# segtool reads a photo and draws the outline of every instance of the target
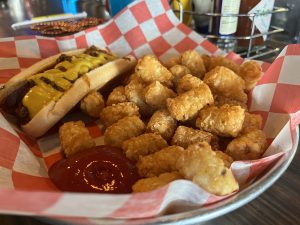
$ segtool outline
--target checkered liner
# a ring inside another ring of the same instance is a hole
[[[119,195],[65,193],[58,191],[47,177],[47,169],[56,161],[61,158],[59,143],[56,132],[36,141],[31,140],[10,125],[0,113],[0,212],[5,213],[24,214],[73,218],[75,222],[94,224],[97,220],[87,219],[91,217],[96,218],[108,217],[113,218],[143,218],[157,215],[165,209],[175,200],[186,200],[201,207],[224,199],[208,193],[191,182],[182,180],[176,181],[160,189],[147,193]],[[138,58],[145,54],[154,54],[163,60],[189,49],[195,49],[201,53],[212,55],[226,55],[208,41],[178,21],[169,6],[167,0],[147,0],[145,1],[135,1],[106,24],[86,30],[70,36],[53,38],[36,36],[26,36],[0,39],[0,82],[4,83],[12,76],[36,62],[58,52],[95,45],[101,47],[107,47],[121,56],[132,54]],[[264,121],[264,130],[271,144],[261,160],[234,162],[231,167],[237,179],[241,185],[249,184],[257,175],[261,175],[265,169],[273,162],[282,163],[284,159],[282,155],[290,151],[295,144],[296,127],[300,120],[299,110],[300,106],[300,78],[297,73],[300,69],[300,45],[288,45],[270,67],[267,63],[262,63],[262,67],[265,74],[258,84],[249,95],[249,103],[250,111],[262,114]],[[102,141],[100,125],[93,121],[88,121],[88,126],[91,134],[99,145]],[[231,52],[227,57],[241,64],[243,59]]]

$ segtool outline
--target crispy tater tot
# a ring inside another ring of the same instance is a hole
[[[191,74],[191,72],[186,66],[182,65],[175,65],[169,69],[171,73],[172,73],[174,77],[173,80],[173,84],[176,86],[178,82],[179,79],[183,77],[183,76],[187,74]]]
[[[176,167],[177,160],[180,158],[184,150],[182,147],[178,146],[170,146],[165,148],[164,148],[159,151],[149,155],[142,157],[138,160],[137,166],[139,174],[142,177],[151,177],[156,176],[162,173],[168,172],[172,172],[177,170]]]
[[[181,175],[185,178],[193,181],[193,182],[212,194],[219,195],[226,195],[231,193],[235,191],[239,188],[238,184],[233,175],[230,169],[225,166],[223,160],[218,157],[216,153],[211,149],[210,145],[206,142],[199,142],[196,144],[190,145],[183,153],[181,158],[177,162],[177,167]]]
[[[220,95],[214,95],[214,105],[218,106],[219,107],[223,105],[227,104],[231,106],[239,106],[246,110],[248,110],[247,105],[246,103],[240,101],[227,97]]]
[[[168,86],[172,86],[172,84],[173,76],[171,72],[160,63],[156,57],[150,55],[146,55],[138,61],[138,63],[135,69],[135,73],[146,83],[150,83],[154,81],[158,81]]]
[[[218,66],[222,66],[227,68],[231,70],[237,74],[239,73],[240,67],[239,65],[232,61],[224,57],[220,56],[215,56],[210,58],[209,68],[208,72],[209,71],[213,69]]]
[[[164,63],[164,66],[169,69],[174,66],[180,64],[181,64],[180,56],[174,56],[170,58]]]
[[[59,129],[59,135],[61,143],[62,148],[66,157],[68,157],[76,153],[95,146],[95,142],[94,141],[90,135],[88,130],[85,126],[85,125],[82,121],[78,121],[74,122],[72,121],[70,122],[64,123]]]
[[[139,109],[135,103],[131,102],[124,102],[120,103],[105,107],[100,114],[100,121],[103,123],[105,127],[107,127],[111,125],[121,119],[127,116],[140,116],[139,111]]]
[[[172,99],[167,99],[167,107],[172,117],[179,121],[186,121],[192,119],[197,116],[198,112],[205,106],[214,102],[213,97],[211,92],[209,88],[206,84],[203,83],[198,87],[191,90],[183,93]]]
[[[221,66],[222,67],[217,67],[205,74],[205,76],[203,80],[211,89],[214,94],[220,95],[236,100],[246,103],[247,101],[247,96],[245,92],[244,91],[245,87],[245,83],[243,79],[229,69]]]
[[[108,127],[105,131],[104,136],[104,140],[105,144],[118,147],[122,147],[123,142],[126,140],[136,136],[140,135],[144,132],[145,128],[145,126],[142,120],[137,116],[128,116],[121,119],[117,122]]]
[[[243,124],[245,116],[245,110],[238,106],[234,106],[224,105],[220,107],[212,106],[206,107],[200,111],[199,115],[196,121],[196,127],[215,134],[221,136],[228,137],[233,136],[231,137],[236,137],[242,129]]]
[[[128,100],[131,102],[135,103],[139,108],[140,113],[145,116],[151,115],[153,111],[152,107],[150,106],[145,102],[144,91],[146,84],[145,84],[138,79],[132,79],[125,87],[125,94]]]
[[[122,148],[124,151],[127,158],[133,161],[137,161],[139,158],[139,156],[143,156],[151,154],[163,148],[168,146],[167,142],[158,134],[151,133],[148,133],[137,136],[138,137],[133,137],[123,142]]]
[[[211,142],[215,137],[214,135],[208,132],[199,130],[184,126],[178,126],[172,139],[171,144],[180,146],[184,148],[187,148],[189,145],[194,144],[198,142],[207,141],[205,142],[211,143]]]
[[[154,177],[141,179],[139,180],[132,186],[133,192],[146,192],[154,190],[164,186],[171,182],[175,180],[182,179],[184,178],[179,174],[179,172],[174,171],[176,172],[164,173]]]
[[[235,160],[252,160],[260,158],[265,151],[267,142],[266,141],[266,136],[262,130],[253,130],[234,139],[229,143],[226,149],[225,153],[229,155]]]
[[[81,100],[80,105],[81,110],[87,114],[92,117],[97,118],[99,117],[100,113],[103,109],[105,107],[105,103],[103,97],[100,93],[96,91],[93,91],[91,92]]]
[[[256,84],[259,80],[261,78],[262,72],[261,66],[256,62],[254,61],[247,61],[240,66],[240,70],[238,74],[239,76],[243,78],[245,82],[245,86],[246,90],[247,91],[251,90]]]
[[[230,167],[233,161],[232,157],[225,153],[221,151],[215,151],[217,157],[218,157],[223,160],[224,164],[227,168],[231,168]]]
[[[253,130],[260,129],[261,129],[262,125],[262,119],[261,115],[257,114],[249,113],[250,112],[245,112],[245,117],[242,130],[241,133],[247,133]]]
[[[113,105],[114,104],[125,102],[128,102],[127,98],[125,94],[125,90],[124,86],[119,86],[115,88],[114,88],[112,92],[109,95],[107,99],[106,105],[109,106]]]
[[[156,111],[151,117],[148,123],[146,128],[146,132],[158,133],[159,134],[166,140],[170,140],[172,137],[177,126],[177,121],[172,117],[168,111],[169,110],[158,110],[160,111]]]
[[[205,66],[201,56],[197,51],[193,50],[187,50],[189,51],[185,51],[181,56],[181,64],[186,66],[187,67],[188,67],[191,72],[191,74],[197,77],[202,78],[206,72]]]
[[[184,76],[179,80],[177,85],[176,90],[178,94],[191,90],[191,89],[199,87],[203,82],[202,80],[197,77],[194,76],[190,74],[188,74]]]
[[[172,98],[176,96],[176,93],[172,90],[167,87],[163,85],[158,81],[154,81],[145,88],[144,96],[145,98],[146,103],[153,107],[157,109],[166,107],[166,99],[168,98]]]
[[[210,69],[211,57],[205,54],[200,56],[202,57],[202,59],[206,69],[206,71],[207,73]]]

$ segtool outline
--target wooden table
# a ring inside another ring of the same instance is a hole
[[[277,225],[286,225],[300,224],[300,151],[298,145],[298,150],[294,159],[287,171],[283,175],[275,184],[259,197],[248,204],[230,213],[205,223],[205,225],[233,225],[237,224]],[[64,9],[60,0],[53,0],[49,1],[45,0],[35,1],[15,0],[13,1],[8,1],[8,4],[0,2],[0,37],[4,37],[28,34],[28,30],[18,31],[15,32],[10,29],[10,25],[15,22],[24,20],[34,16],[38,16],[55,13],[62,13]],[[12,225],[16,224],[31,225],[43,225],[48,224],[31,217],[4,215],[0,215],[0,225]],[[99,3],[96,1],[89,1],[78,1],[76,7],[79,8],[84,9],[92,16],[97,16],[97,8]]]

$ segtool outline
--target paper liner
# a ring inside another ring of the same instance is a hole
[[[210,194],[189,181],[179,180],[153,192],[121,195],[66,193],[57,191],[47,176],[47,169],[57,160],[61,158],[59,142],[56,132],[33,142],[19,131],[15,131],[1,114],[0,117],[0,212],[7,213],[63,217],[91,224],[98,222],[88,217],[99,218],[140,218],[156,216],[164,212],[173,203],[183,200],[199,207],[219,201],[227,197],[221,197]],[[25,36],[0,39],[0,82],[4,83],[11,77],[23,69],[44,58],[62,51],[86,47],[92,45],[100,47],[107,47],[120,56],[131,54],[138,58],[145,54],[154,54],[163,61],[188,49],[194,49],[203,54],[214,55],[225,55],[222,51],[192,30],[179,22],[169,6],[167,0],[147,0],[145,1],[135,1],[106,24],[86,30],[70,36],[53,38],[37,36]],[[300,92],[300,78],[297,73],[300,69],[300,45],[289,45],[282,52],[272,65],[261,62],[264,73],[263,77],[249,95],[249,111],[261,114],[264,120],[264,129],[271,144],[261,160],[233,162],[231,168],[241,187],[245,187],[258,175],[262,176],[266,168],[273,164],[294,147],[295,127],[299,124]],[[102,142],[100,125],[93,121],[88,121],[89,130],[98,143]],[[231,52],[225,56],[241,64],[243,59]]]

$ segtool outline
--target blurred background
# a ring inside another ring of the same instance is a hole
[[[129,3],[133,0],[106,0],[0,0],[0,37],[7,37],[11,36],[37,34],[29,29],[12,30],[10,26],[14,23],[32,19],[31,18],[54,14],[67,13],[77,14],[85,11],[89,17],[93,17],[102,18],[106,20],[116,13],[125,5]],[[279,48],[275,52],[264,57],[264,59],[272,59],[284,46],[290,43],[300,43],[300,18],[298,14],[300,10],[300,0],[276,0],[272,0],[275,7],[283,7],[289,10],[286,12],[272,14],[271,26],[282,28],[283,32],[273,34],[268,36],[266,41],[260,44],[254,40],[252,45],[260,45],[267,46],[268,50]],[[181,0],[185,10],[200,13],[206,13],[213,12],[224,13],[219,9],[211,7],[215,4],[222,4],[222,0]],[[229,51],[235,51],[245,56],[244,51],[248,50],[247,44],[241,49],[239,45],[240,41],[233,46],[229,45],[222,39],[223,43],[219,44],[218,39],[212,39],[219,47]],[[203,21],[196,16],[189,16],[190,20],[184,18],[184,22],[201,34],[208,33],[201,28]],[[242,8],[245,4],[254,2],[256,4],[265,0],[239,0],[231,2],[237,2],[241,5],[239,13],[241,13]],[[239,24],[237,32],[227,36],[230,36],[239,34]],[[257,55],[259,53],[254,48],[253,53]],[[175,1],[170,1],[176,9]],[[207,16],[203,23],[208,23]],[[247,31],[250,32],[250,25]],[[268,0],[264,2],[271,2]],[[251,8],[247,8],[249,11]]]

